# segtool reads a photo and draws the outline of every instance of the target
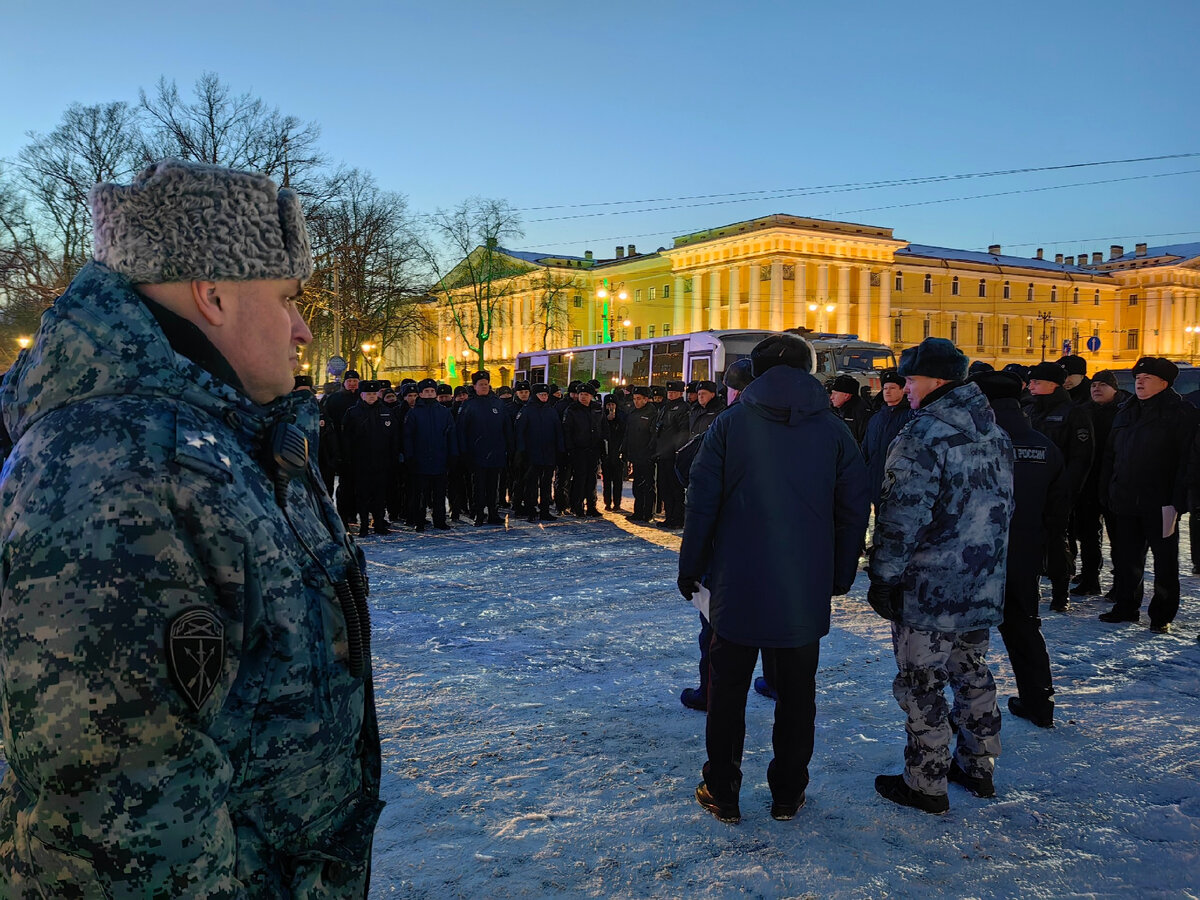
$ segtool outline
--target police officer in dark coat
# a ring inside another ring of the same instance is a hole
[[[650,401],[650,387],[638,386],[633,389],[633,408],[625,421],[625,433],[622,449],[623,457],[631,463],[634,504],[633,512],[626,518],[634,522],[649,523],[653,516],[656,498],[655,467],[653,456],[654,433],[657,420],[657,407]]]
[[[521,451],[517,448],[507,469],[508,493],[513,511],[519,515],[528,516],[533,510],[527,507],[525,496],[525,486],[527,478],[527,463]],[[508,411],[515,427],[516,420],[524,406],[530,401],[531,385],[528,380],[517,380],[513,388],[513,395],[508,405]]]
[[[456,423],[460,452],[466,456],[471,467],[474,486],[474,525],[479,526],[484,524],[503,525],[505,520],[499,515],[499,480],[513,442],[512,421],[506,413],[504,402],[491,390],[489,372],[481,370],[472,374],[472,383],[475,395],[465,403]]]
[[[565,451],[560,454],[556,467],[554,487],[555,504],[560,516],[570,511],[571,499],[571,480],[572,468],[568,457]],[[572,403],[576,402],[579,389],[582,385],[582,381],[574,380],[568,383],[566,395],[552,403],[561,424],[566,411]]]
[[[1168,634],[1180,606],[1177,517],[1187,504],[1189,459],[1197,422],[1197,410],[1181,398],[1172,388],[1178,373],[1177,365],[1161,357],[1141,357],[1134,366],[1135,397],[1117,412],[1103,458],[1100,485],[1106,485],[1114,576],[1113,609],[1099,617],[1104,622],[1137,622],[1140,618],[1146,553],[1154,553],[1154,592],[1148,608],[1151,630]]]
[[[896,436],[907,422],[912,418],[913,412],[904,393],[904,378],[894,370],[889,370],[881,375],[881,395],[884,405],[869,419],[862,443],[862,448],[870,476],[872,504],[878,504],[883,481],[888,449]]]
[[[376,381],[362,381],[359,387],[360,401],[346,413],[343,426],[344,451],[350,459],[355,473],[356,507],[360,535],[368,534],[369,519],[373,519],[375,534],[389,534],[389,529],[385,514],[387,491],[400,464],[402,441],[400,426],[395,414],[380,401],[381,382]]]
[[[597,517],[601,515],[596,506],[596,475],[604,445],[605,432],[603,411],[593,404],[592,385],[588,383],[579,387],[575,400],[565,411],[563,417],[564,444],[571,466],[571,509],[577,517]]]
[[[606,510],[620,510],[622,506],[622,494],[625,475],[625,461],[621,454],[625,433],[626,413],[622,410],[618,392],[605,397],[604,405],[606,434],[605,439],[605,449],[601,465]]]
[[[689,599],[707,572],[712,629],[706,744],[708,758],[695,796],[703,807],[724,821],[738,821],[747,694],[760,650],[773,663],[777,699],[773,735],[774,758],[767,769],[774,819],[791,819],[804,802],[815,735],[816,674],[820,638],[829,632],[831,595],[846,593],[853,583],[866,528],[869,505],[867,473],[858,445],[830,410],[824,388],[811,374],[812,347],[798,335],[784,333],[767,338],[751,352],[756,377],[735,405],[709,428],[691,471],[686,522],[679,559],[678,582],[681,593]]]
[[[710,380],[702,380],[697,382],[697,395],[696,405],[689,411],[688,430],[688,440],[703,434],[711,425],[716,418],[726,407],[724,400],[719,396],[717,384]]]
[[[1075,405],[1064,387],[1066,372],[1059,363],[1043,362],[1031,367],[1029,384],[1032,401],[1029,411],[1032,427],[1051,439],[1062,453],[1066,470],[1068,507],[1073,508],[1082,491],[1092,464],[1095,450],[1094,434],[1089,413],[1086,409]],[[1046,571],[1052,583],[1051,610],[1064,613],[1069,607],[1068,590],[1074,564],[1066,537],[1060,547],[1056,539],[1047,542]]]
[[[1082,491],[1075,505],[1073,523],[1080,550],[1080,572],[1077,583],[1069,592],[1076,596],[1101,595],[1102,589],[1099,580],[1102,563],[1102,518],[1106,518],[1102,505],[1103,497],[1107,492],[1107,485],[1101,485],[1102,454],[1107,444],[1114,420],[1119,408],[1133,396],[1119,387],[1115,375],[1109,370],[1101,370],[1088,382],[1092,399],[1087,407],[1092,420],[1097,457],[1090,470]]]
[[[684,527],[684,490],[674,473],[675,454],[687,440],[689,411],[683,393],[685,385],[681,380],[667,381],[665,402],[660,407],[655,433],[654,456],[658,469],[658,492],[664,506],[664,518],[659,525],[667,529],[678,529]]]
[[[550,512],[554,471],[558,458],[565,450],[561,420],[551,404],[549,385],[540,383],[532,386],[530,402],[523,406],[515,422],[515,439],[517,451],[524,455],[526,463],[526,479],[525,491],[526,505],[529,510],[528,521],[535,524],[539,519],[553,522],[557,517]]]
[[[446,518],[447,473],[451,462],[458,452],[458,445],[454,419],[449,410],[437,401],[437,383],[432,379],[425,379],[417,384],[418,401],[405,418],[403,430],[406,462],[412,475],[415,498],[413,513],[415,531],[424,532],[426,524],[425,509],[431,509],[434,526],[442,531],[449,528]]]
[[[860,395],[858,382],[850,375],[839,375],[832,384],[830,395],[830,402],[835,412],[846,424],[857,443],[861,443],[865,435],[870,413],[867,405]]]
[[[322,480],[331,498],[334,494],[334,483],[339,460],[342,456],[339,436],[326,413],[322,408],[319,423],[319,429],[317,461]]]
[[[448,501],[450,509],[450,522],[459,522],[462,513],[469,510],[473,493],[470,477],[470,466],[460,447],[458,455],[451,461],[448,474]],[[465,385],[451,390],[450,411],[456,423],[456,439],[457,437],[457,421],[463,407],[472,392]]]
[[[359,373],[352,369],[346,371],[340,388],[325,399],[322,408],[335,433],[341,438],[344,418],[349,409],[358,403],[358,392],[360,381]],[[357,499],[354,484],[354,470],[349,456],[341,456],[337,463],[338,487],[336,501],[337,510],[344,524],[348,525],[357,516]],[[339,442],[344,451],[346,444],[344,439]]]
[[[1087,376],[1087,360],[1081,356],[1073,355],[1068,355],[1060,358],[1057,363],[1062,366],[1066,374],[1063,386],[1071,398],[1071,402],[1077,406],[1089,407],[1092,401],[1090,391],[1091,380]]]
[[[1019,695],[1008,700],[1009,711],[1046,729],[1053,726],[1054,695],[1049,660],[1039,614],[1039,580],[1047,538],[1061,539],[1067,525],[1065,466],[1060,452],[1048,437],[1032,429],[1019,404],[1022,383],[1018,375],[1008,372],[990,372],[971,376],[989,400],[999,426],[1009,433],[1014,449],[1014,510],[1010,525],[1002,625],[998,627],[1009,655]]]

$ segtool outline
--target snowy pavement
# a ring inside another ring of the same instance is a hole
[[[1057,728],[1045,732],[1005,712],[995,800],[981,800],[952,785],[950,814],[938,817],[891,805],[874,794],[875,774],[901,771],[904,720],[890,692],[894,668],[887,625],[866,606],[864,575],[848,597],[835,599],[833,631],[822,643],[816,747],[807,804],[793,822],[772,821],[765,772],[770,756],[771,701],[750,695],[740,826],[723,826],[696,804],[693,794],[704,758],[704,716],[680,706],[679,690],[696,684],[698,617],[675,591],[675,537],[614,520],[562,520],[539,528],[515,519],[510,528],[460,526],[448,531],[364,539],[372,579],[377,693],[384,753],[383,794],[387,802],[376,837],[372,897],[897,897],[922,895],[976,897],[1200,896],[1200,579],[1185,578],[1183,607],[1173,635],[1153,636],[1146,624],[1113,626],[1095,620],[1105,602],[1077,602],[1066,616],[1047,612],[1044,624],[1058,691]],[[1003,702],[1015,689],[998,635],[993,631],[992,661]]]

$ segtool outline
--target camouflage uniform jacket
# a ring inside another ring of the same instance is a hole
[[[1014,453],[1009,436],[998,426],[988,402],[976,384],[958,386],[919,409],[891,444],[877,514],[869,569],[872,580],[903,586],[901,623],[916,629],[943,632],[963,632],[1000,624],[1002,617],[1008,532],[1014,505],[1013,469]]]
[[[0,897],[364,897],[371,838],[378,815],[379,743],[362,621],[366,608],[360,556],[346,536],[312,466],[279,486],[284,506],[262,461],[264,439],[278,422],[291,420],[313,439],[317,406],[300,394],[261,408],[173,349],[152,314],[125,280],[93,261],[45,315],[35,342],[4,381],[0,403],[16,444],[0,478],[0,714],[8,766],[0,791]]]

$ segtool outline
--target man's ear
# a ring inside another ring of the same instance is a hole
[[[217,282],[205,281],[194,281],[190,282],[192,298],[198,311],[210,326],[219,326],[224,324],[228,311],[228,302],[223,305],[222,288]]]

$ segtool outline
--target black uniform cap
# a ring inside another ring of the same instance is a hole
[[[294,378],[294,390],[304,387],[313,388],[314,386],[313,378],[309,375],[296,375]]]
[[[416,387],[418,391],[422,391],[428,388],[431,388],[437,391],[438,385],[435,379],[430,378],[426,378],[417,383]]]
[[[666,391],[672,391],[683,392],[685,389],[685,383],[677,380],[670,380],[666,382]]]
[[[1064,384],[1067,372],[1062,366],[1055,362],[1044,361],[1039,363],[1031,368],[1029,374],[1029,379],[1047,381],[1054,383],[1060,386]]]
[[[437,392],[438,396],[451,395],[453,394],[453,389],[449,384],[443,383],[439,383],[437,386]]]
[[[632,389],[632,394],[636,396],[651,397],[651,388],[647,386],[634,386]]]
[[[709,380],[699,380],[701,381],[694,382],[696,391],[705,390],[711,393],[715,394],[719,391],[716,382]]]
[[[472,386],[481,380],[491,380],[490,375],[486,370],[481,370],[471,374],[471,380]]]
[[[385,385],[382,381],[374,380],[360,380],[359,393],[365,393],[378,392],[384,389]]]
[[[513,387],[515,391],[527,391],[531,390],[531,383],[527,380],[520,380],[515,383]]]
[[[543,393],[550,393],[550,386],[545,383],[539,383],[532,385],[531,394],[537,395]]]

